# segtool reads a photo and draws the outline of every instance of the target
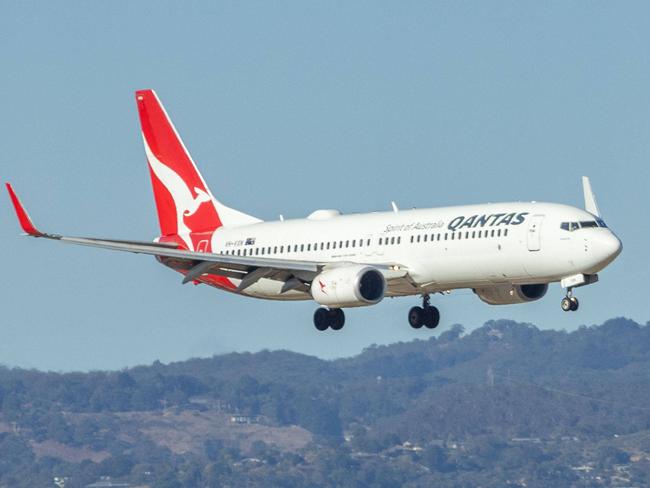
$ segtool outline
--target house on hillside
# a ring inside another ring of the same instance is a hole
[[[97,481],[88,485],[84,488],[129,488],[132,486],[130,483],[124,482],[113,481],[110,476],[103,476]]]
[[[238,415],[234,415],[230,417],[230,423],[239,424],[256,424],[260,421],[259,417],[255,416]]]

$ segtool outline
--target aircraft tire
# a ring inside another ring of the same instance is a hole
[[[331,329],[337,331],[342,329],[345,323],[345,315],[342,309],[339,308],[329,309],[329,313],[330,325]]]
[[[434,306],[429,306],[423,309],[424,324],[427,328],[431,329],[435,329],[438,325],[440,320],[440,314],[438,309]]]
[[[416,306],[410,309],[408,316],[408,320],[411,327],[415,329],[420,329],[424,324],[424,308]]]
[[[568,312],[572,310],[572,303],[570,298],[568,297],[564,297],[561,301],[561,307],[564,312]]]
[[[327,330],[330,326],[330,310],[324,307],[320,307],[315,310],[313,321],[314,319],[314,325],[318,331],[323,331]]]

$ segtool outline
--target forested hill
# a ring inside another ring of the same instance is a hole
[[[121,371],[62,374],[0,368],[0,486],[51,486],[54,476],[66,478],[66,486],[85,486],[103,476],[143,486],[391,486],[407,484],[414,486],[502,486],[506,483],[530,486],[581,486],[617,476],[641,487],[650,482],[650,326],[619,318],[569,333],[508,321],[492,321],[466,334],[460,325],[429,339],[368,348],[356,357],[329,361],[285,351],[229,354],[168,364],[157,363]]]

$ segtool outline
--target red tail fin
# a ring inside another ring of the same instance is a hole
[[[143,90],[135,92],[147,158],[149,165],[162,236],[180,235],[188,236],[194,233],[202,233],[214,231],[222,225],[215,203],[209,190],[158,98],[153,90]]]

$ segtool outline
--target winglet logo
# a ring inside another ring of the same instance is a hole
[[[318,281],[320,288],[321,292],[325,294],[327,294],[327,292],[325,290],[326,286],[327,285],[320,280]]]

